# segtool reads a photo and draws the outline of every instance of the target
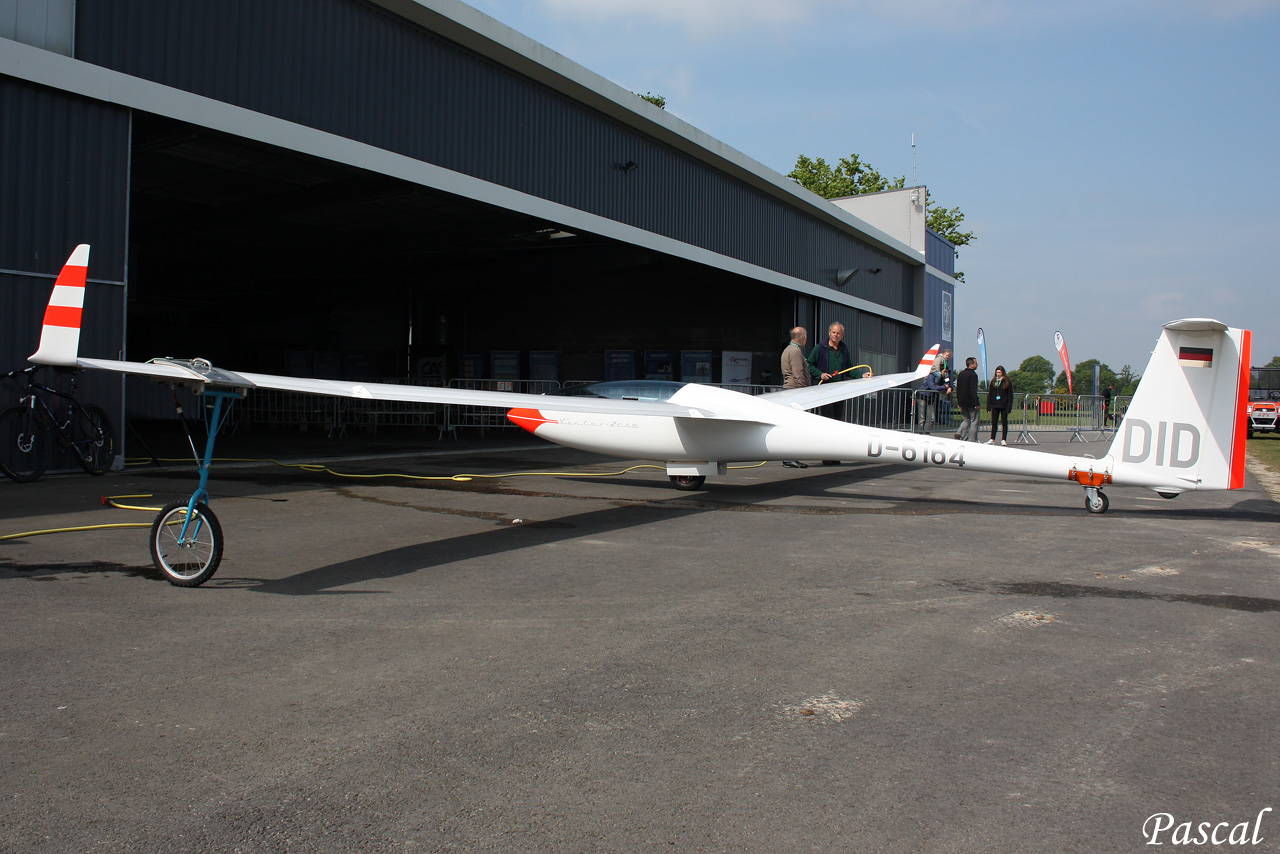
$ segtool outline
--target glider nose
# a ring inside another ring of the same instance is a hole
[[[537,429],[544,424],[557,423],[553,420],[546,418],[538,409],[514,408],[508,411],[507,418],[515,424],[531,433],[536,433]]]

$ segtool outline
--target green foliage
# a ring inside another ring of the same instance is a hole
[[[1130,365],[1126,364],[1116,376],[1114,395],[1119,396],[1132,396],[1136,391],[1141,378],[1139,375],[1135,374]]]
[[[1013,383],[1015,392],[1031,394],[1043,394],[1049,386],[1052,393],[1064,394],[1069,393],[1065,371],[1054,371],[1053,363],[1043,356],[1031,356],[1024,360],[1018,370],[1010,371],[1009,376]],[[1072,376],[1074,393],[1087,395],[1093,392],[1092,379],[1094,365],[1100,365],[1100,384],[1097,393],[1102,395],[1108,383],[1113,384],[1113,396],[1133,396],[1141,379],[1127,363],[1118,373],[1096,359],[1088,359],[1074,366]]]
[[[798,157],[795,168],[787,175],[801,185],[824,198],[832,199],[867,193],[872,193],[890,189],[902,189],[905,185],[905,176],[890,180],[866,163],[856,153],[840,160],[834,167],[827,163],[824,158],[811,159],[803,154]]]
[[[931,207],[928,214],[927,221],[928,227],[945,238],[955,246],[967,245],[975,238],[973,232],[962,232],[958,230],[959,225],[964,221],[965,217],[958,207],[949,209],[938,207]]]
[[[1052,363],[1043,356],[1032,356],[1023,360],[1018,369],[1009,371],[1008,375],[1013,384],[1015,393],[1038,394],[1044,393],[1054,374]]]
[[[834,167],[820,157],[813,159],[799,154],[794,169],[786,176],[823,198],[832,199],[905,187],[905,176],[888,179],[855,153],[841,159]],[[958,207],[949,209],[930,205],[927,217],[927,226],[957,247],[970,244],[975,238],[974,232],[963,232],[958,229],[965,217]],[[963,273],[957,273],[955,277],[963,282]]]
[[[1141,378],[1133,373],[1132,368],[1126,364],[1119,373],[1114,372],[1109,366],[1096,359],[1088,359],[1073,367],[1071,388],[1077,396],[1093,394],[1093,365],[1100,365],[1100,384],[1096,393],[1101,396],[1109,383],[1113,385],[1113,396],[1131,396],[1136,390]],[[1058,371],[1054,381],[1055,393],[1068,394],[1068,386],[1065,371]]]
[[[653,104],[662,109],[665,109],[666,99],[664,96],[656,95],[650,92],[647,92],[642,95],[637,94],[641,98]]]
[[[1280,368],[1280,356],[1275,356],[1263,367],[1274,368]]]

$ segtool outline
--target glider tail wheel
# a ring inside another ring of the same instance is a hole
[[[153,562],[171,584],[182,587],[196,587],[211,578],[218,568],[223,552],[223,535],[217,518],[204,502],[196,502],[188,520],[188,500],[180,499],[165,506],[155,520],[150,532],[150,545]]]
[[[1106,512],[1109,506],[1109,501],[1106,495],[1100,489],[1086,490],[1086,496],[1085,507],[1090,513],[1101,514]]]
[[[677,489],[684,491],[691,491],[701,488],[706,479],[705,476],[691,475],[670,475],[670,480]]]

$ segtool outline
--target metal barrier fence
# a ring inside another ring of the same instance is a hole
[[[1111,411],[1105,410],[1105,397],[1089,395],[1028,394],[1017,393],[1013,395],[1013,405],[1008,417],[1011,440],[1017,443],[1037,443],[1032,433],[1071,433],[1070,441],[1085,441],[1104,438],[1123,417],[1131,398],[1114,397]],[[914,416],[910,422],[912,432],[956,431],[964,417],[953,401],[934,392],[893,389],[911,395],[910,406]],[[992,434],[992,417],[985,407],[985,392],[980,395],[979,420],[979,441]],[[1002,427],[997,439],[1004,435]]]
[[[445,408],[445,424],[441,432],[448,431],[456,434],[457,428],[478,428],[482,434],[490,429],[521,429],[506,418],[507,409],[481,406],[450,405]],[[468,380],[456,379],[449,382],[448,388],[539,394],[545,394],[556,391],[565,386],[555,381],[478,379]],[[578,385],[581,383],[568,383],[567,385]]]

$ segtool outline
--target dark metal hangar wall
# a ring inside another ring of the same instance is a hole
[[[604,348],[695,348],[755,351],[774,361],[788,326],[814,302],[781,287],[596,235],[557,233],[556,224],[410,183],[166,118],[3,77],[4,169],[26,181],[24,193],[6,198],[5,222],[25,225],[4,235],[2,276],[32,271],[3,324],[32,336],[50,277],[75,242],[92,242],[91,293],[109,285],[108,310],[90,309],[84,352],[114,357],[122,346],[123,288],[127,277],[130,356],[201,355],[244,369],[281,370],[286,349],[359,349],[378,374],[398,373],[415,362],[407,347],[411,322],[417,354],[447,349],[552,348],[578,354],[561,366],[564,378],[598,378]],[[76,59],[340,135],[830,288],[835,267],[877,268],[884,274],[855,280],[851,295],[911,314],[913,265],[596,109],[377,7],[357,0],[293,0],[175,4],[152,0],[80,0],[76,5]],[[836,314],[877,352],[902,355],[911,327],[838,305]]]
[[[858,281],[856,295],[897,310],[912,311],[910,271],[903,261],[658,141],[511,70],[370,5],[352,0],[220,0],[191,4],[152,0],[80,0],[77,5],[77,58],[366,143],[635,226],[817,284],[829,285],[833,267],[881,267],[883,275]]]

